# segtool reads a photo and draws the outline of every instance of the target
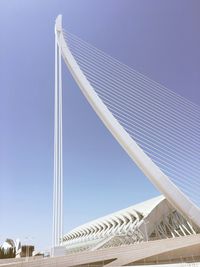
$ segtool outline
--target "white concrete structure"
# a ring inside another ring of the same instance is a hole
[[[21,241],[18,239],[15,240],[15,241],[11,239],[7,238],[9,239],[6,239],[4,243],[2,244],[1,248],[5,249],[3,250],[5,251],[9,251],[9,249],[15,250],[16,254],[16,258],[20,257],[21,249]]]
[[[139,266],[147,264],[162,264],[164,263],[169,265],[162,265],[165,266],[171,266],[172,263],[176,263],[175,266],[199,266],[199,262],[198,257],[200,249],[200,235],[189,235],[191,236],[186,236],[153,241],[139,243],[127,246],[123,246],[103,249],[92,251],[85,251],[68,255],[61,257],[57,257],[43,258],[45,259],[31,257],[28,262],[21,261],[13,261],[12,259],[0,261],[0,265],[4,266],[15,267],[21,266],[26,267],[44,267],[42,266],[51,267],[76,267],[80,266],[82,267],[121,266]],[[181,263],[180,265],[176,264]]]
[[[2,245],[1,247],[6,251],[10,249],[15,249],[16,245],[16,242],[14,240],[10,239],[6,239]]]
[[[193,123],[193,116],[189,124],[186,117],[177,116],[167,117],[169,110],[168,104],[172,101],[174,94],[170,91],[168,96],[162,87],[157,98],[170,98],[163,112],[162,108],[163,102],[153,103],[150,107],[156,115],[159,111],[164,117],[157,121],[155,115],[153,123],[149,120],[149,129],[154,130],[151,134],[155,136],[156,146],[152,141],[152,136],[148,139],[148,134],[144,138],[145,142],[140,144],[140,135],[144,135],[144,128],[138,132],[138,124],[147,122],[145,116],[149,115],[142,101],[145,96],[145,89],[133,104],[124,95],[125,90],[129,93],[129,88],[132,84],[121,83],[112,81],[108,85],[109,75],[97,61],[96,67],[93,60],[88,63],[84,61],[88,54],[84,55],[82,51],[76,56],[71,52],[70,45],[62,27],[62,18],[60,14],[56,20],[55,29],[56,41],[55,74],[55,131],[54,164],[54,208],[53,247],[58,251],[64,253],[62,245],[66,247],[67,253],[71,254],[83,251],[90,253],[104,250],[104,256],[107,249],[119,248],[123,246],[135,246],[143,241],[158,242],[153,239],[168,243],[163,239],[168,238],[175,240],[180,237],[194,236],[200,231],[200,209],[197,205],[199,197],[199,161],[195,162],[196,154],[191,152],[197,146],[185,135],[182,143],[177,141],[186,129],[180,122],[185,120],[189,129],[198,122],[198,117]],[[62,241],[62,225],[63,217],[62,213],[63,183],[62,158],[62,84],[61,59],[62,57],[78,86],[94,110],[107,128],[130,157],[152,183],[164,196],[156,198],[91,222],[77,228],[66,234]],[[141,81],[134,77],[133,87],[135,90],[132,94],[138,93],[134,86],[138,87],[140,91],[146,83],[145,88],[149,87],[153,90],[159,86],[151,81]],[[145,111],[142,118],[132,118],[130,124],[126,125],[130,118],[129,110],[134,117],[132,106],[138,101],[142,103],[140,109]],[[182,111],[190,113],[193,108],[194,115],[199,108],[187,106],[187,102],[178,96],[176,101],[183,103]],[[124,91],[111,92],[107,89],[108,99],[103,97],[105,92],[104,82],[107,83],[109,89],[115,86],[119,88],[124,85]],[[108,60],[112,75],[112,70],[117,64],[124,67],[116,61],[110,63],[108,57],[101,53],[103,63]],[[85,45],[78,40],[75,45],[75,51]],[[103,75],[103,79],[99,81],[94,79],[99,71]],[[96,59],[100,50],[96,49],[90,53]],[[130,125],[136,127],[135,137],[129,130]],[[189,195],[187,191],[192,183],[188,178],[193,179],[194,185]],[[174,248],[179,249],[187,246],[182,246],[174,240]],[[112,104],[118,104],[121,97],[122,106],[111,108]],[[168,139],[172,138],[175,134],[175,142],[167,144]],[[173,132],[172,128],[180,123],[180,127]],[[94,87],[96,81],[98,87],[102,88],[102,92]],[[194,247],[197,243],[195,238],[191,237]],[[130,72],[121,78],[129,79]],[[187,151],[191,156],[190,161],[187,161]],[[173,120],[169,133],[167,126]],[[109,260],[113,257],[103,257],[101,259]],[[127,262],[131,262],[132,257],[130,254]],[[83,254],[89,258],[94,254]],[[113,103],[109,102],[112,98],[117,101]],[[195,194],[195,201],[190,197]],[[188,170],[192,170],[191,173],[184,173]],[[121,71],[118,67],[119,75],[122,75]],[[194,140],[198,139],[195,132]],[[169,154],[169,160],[164,156]],[[137,119],[136,126],[132,125]],[[168,251],[163,248],[162,253]],[[182,153],[182,146],[184,151],[186,155]],[[147,97],[145,104],[149,102]],[[157,144],[161,144],[161,150]],[[179,159],[175,156],[179,153]],[[159,249],[155,252],[159,255]],[[191,147],[187,150],[190,142]],[[115,73],[114,80],[118,74]],[[127,113],[122,112],[127,109]],[[156,127],[151,127],[154,123]],[[170,148],[174,145],[174,150]],[[179,172],[177,167],[181,167]]]
[[[64,236],[64,243],[66,247],[65,255],[61,256],[44,258],[38,257],[31,257],[26,262],[25,258],[19,259],[12,259],[0,260],[0,266],[6,266],[13,267],[22,266],[26,267],[43,266],[51,267],[55,266],[60,267],[75,266],[89,267],[114,266],[127,266],[151,264],[162,264],[183,263],[186,267],[188,262],[194,266],[194,263],[200,261],[200,239],[199,228],[190,223],[182,217],[164,197],[160,196],[119,211],[88,223],[76,228]]]
[[[54,105],[55,110],[54,133],[54,178],[53,201],[53,230],[52,237],[53,241],[52,248],[52,255],[56,255],[58,256],[63,255],[62,239],[63,231],[63,162],[62,127],[62,71],[61,52],[61,48],[59,42],[61,35],[61,28],[56,27],[55,30],[55,107]]]
[[[77,62],[72,54],[64,37],[62,26],[62,18],[60,14],[56,19],[56,23],[55,27],[57,43],[63,58],[68,68],[78,85],[84,95],[99,117],[108,129],[113,135],[126,152],[142,171],[150,180],[155,186],[166,198],[172,205],[184,215],[188,220],[193,222],[200,227],[200,210],[174,183],[155,163],[144,151],[119,122],[113,115],[98,95],[85,75],[80,68]]]
[[[157,197],[122,210],[82,225],[72,230],[63,237],[63,243],[66,247],[66,252],[69,253],[79,252],[84,250],[91,251],[108,248],[134,244],[146,241],[159,240],[159,239],[172,238],[200,233],[200,228],[195,226],[193,222],[189,222],[162,196]]]

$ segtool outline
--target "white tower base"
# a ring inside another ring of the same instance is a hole
[[[65,246],[56,246],[52,248],[51,255],[54,257],[65,256],[66,254],[66,250]]]

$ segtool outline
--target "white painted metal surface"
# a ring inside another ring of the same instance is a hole
[[[56,26],[55,31],[55,108],[54,135],[54,179],[53,202],[53,234],[52,238],[53,240],[52,249],[52,253],[54,256],[63,254],[62,240],[63,232],[63,173],[62,138],[62,68],[61,59],[62,61],[61,52],[61,48],[58,44],[60,37],[61,31]]]
[[[189,220],[193,221],[196,225],[200,226],[200,209],[177,187],[143,151],[118,122],[98,96],[85,76],[82,72],[70,51],[64,38],[62,30],[62,17],[63,16],[59,15],[56,20],[56,26],[57,36],[59,36],[58,43],[62,53],[63,58],[67,66],[78,85],[84,95],[90,104],[108,129],[127,153],[137,165],[156,187],[159,191],[163,193],[166,197],[172,204],[176,208],[186,216]]]

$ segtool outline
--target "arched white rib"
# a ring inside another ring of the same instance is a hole
[[[59,43],[61,50],[63,58],[67,66],[82,92],[97,114],[122,147],[137,165],[143,172],[151,181],[166,197],[172,204],[188,218],[199,226],[200,226],[200,212],[199,208],[186,197],[173,182],[172,183],[169,179],[160,169],[144,152],[124,129],[115,118],[99,97],[88,81],[76,62],[67,45],[64,38],[62,30],[61,30],[60,34]],[[59,15],[56,21],[56,27],[58,30],[62,29],[62,19],[61,15]]]

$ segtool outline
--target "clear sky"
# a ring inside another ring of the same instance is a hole
[[[0,0],[0,141],[0,243],[6,238],[19,238],[24,242],[25,237],[29,237],[38,249],[48,249],[51,243],[52,209],[53,159],[54,57],[54,22],[57,15],[63,14],[63,27],[116,58],[196,103],[200,105],[200,94],[199,90],[200,80],[200,35],[199,31],[200,19],[200,1],[196,0],[44,0]],[[159,194],[133,163],[96,116],[68,72],[67,68],[63,66],[64,174],[64,232],[88,221],[155,196]]]

